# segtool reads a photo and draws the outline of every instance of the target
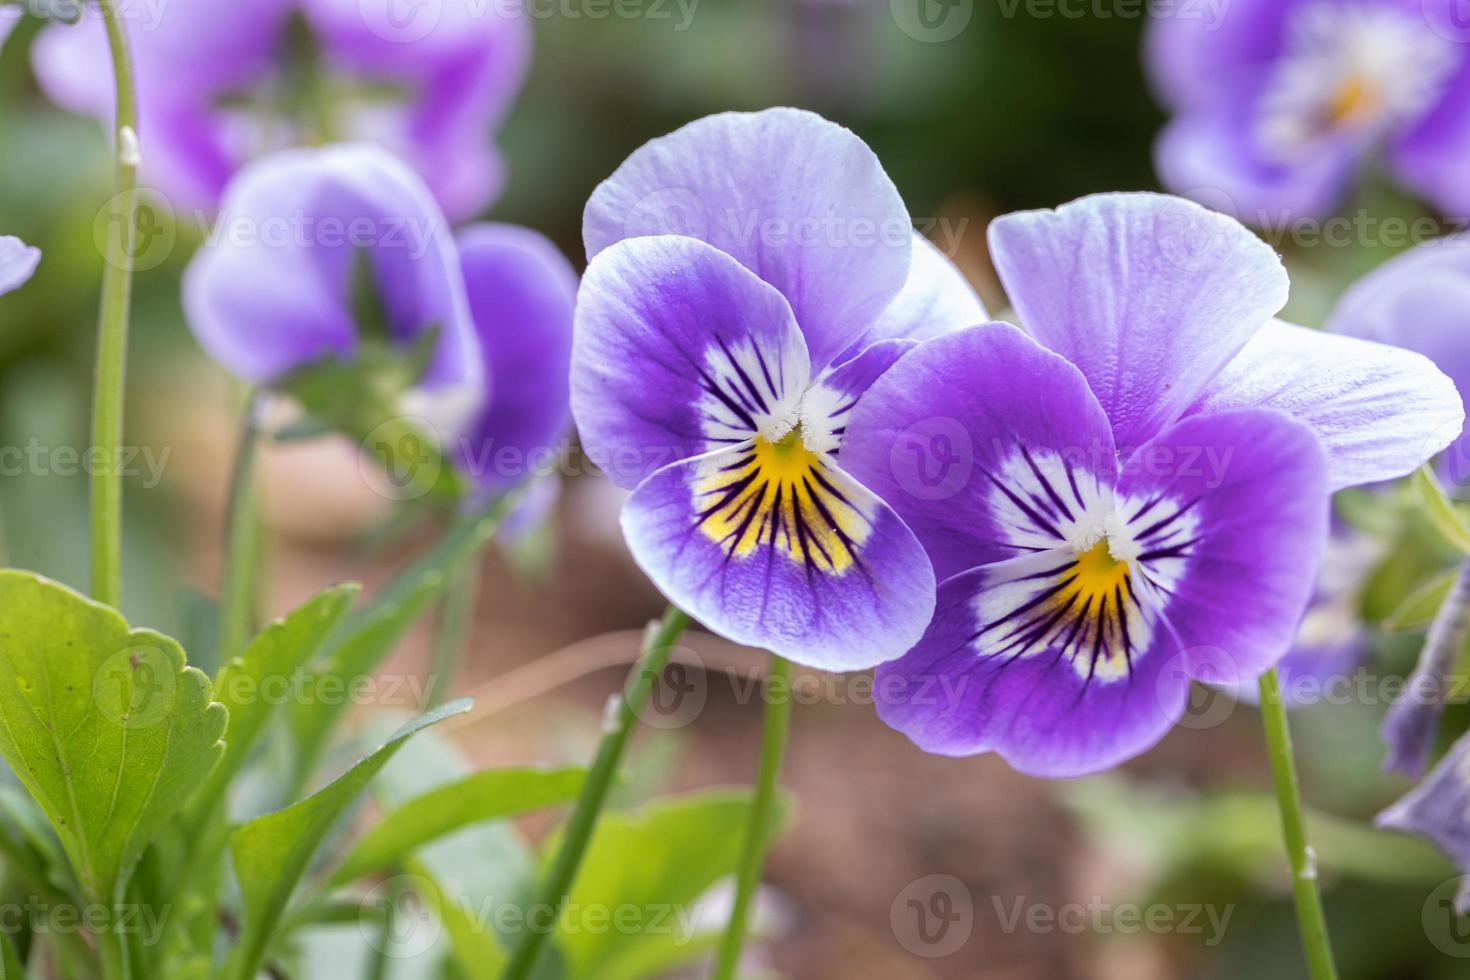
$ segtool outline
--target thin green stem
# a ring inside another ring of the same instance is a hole
[[[544,883],[538,902],[529,907],[524,934],[501,980],[524,980],[531,975],[555,925],[574,881],[639,714],[645,706],[675,644],[689,623],[688,615],[671,605],[654,631],[648,636],[639,660],[627,682],[615,716],[611,717],[567,826],[550,875]],[[540,923],[534,921],[543,908],[548,915]]]
[[[462,654],[466,630],[473,620],[478,595],[479,577],[478,561],[471,561],[449,584],[447,594],[441,605],[434,641],[431,670],[424,698],[424,710],[429,710],[441,704],[452,687]]]
[[[122,491],[118,461],[123,431],[125,371],[136,225],[136,175],[139,159],[139,139],[132,64],[127,36],[114,0],[99,0],[108,38],[115,85],[116,192],[112,200],[107,229],[98,335],[92,426],[92,450],[100,464],[94,467],[91,479],[91,592],[100,601],[117,607],[121,590]]]
[[[261,563],[259,497],[255,477],[256,461],[260,435],[259,422],[262,403],[258,393],[252,392],[247,395],[242,414],[238,440],[230,480],[226,520],[219,645],[219,659],[221,664],[240,654],[254,634],[257,623],[259,596],[259,574]]]
[[[737,890],[730,918],[719,947],[712,976],[718,980],[731,980],[735,977],[746,935],[752,906],[759,885],[768,847],[773,836],[779,777],[784,757],[792,710],[791,684],[792,664],[781,657],[772,653],[766,687],[766,705],[760,759],[755,792],[737,873]]]
[[[1289,727],[1276,669],[1272,669],[1262,676],[1259,683],[1261,709],[1285,843],[1291,869],[1293,890],[1300,934],[1311,980],[1337,980],[1319,887],[1315,853],[1308,842],[1300,790],[1294,761]]]

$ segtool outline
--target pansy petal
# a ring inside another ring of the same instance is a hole
[[[1256,335],[1208,386],[1191,413],[1211,414],[1249,407],[1277,409],[1307,424],[1322,440],[1328,452],[1328,479],[1331,490],[1403,477],[1445,448],[1461,430],[1465,413],[1454,383],[1425,356],[1403,349],[1274,321]]]
[[[343,144],[322,148],[284,151],[250,164],[231,184],[219,226],[195,258],[184,279],[184,301],[191,325],[205,350],[240,377],[265,383],[326,354],[350,356],[358,344],[351,284],[361,255],[367,258],[393,337],[405,343],[433,328],[440,335],[423,380],[424,388],[467,388],[482,383],[483,371],[457,253],[446,221],[419,176],[384,151],[367,144]]]
[[[784,296],[728,255],[691,237],[658,236],[624,241],[598,254],[585,273],[578,297],[572,357],[571,404],[583,444],[593,461],[618,485],[630,489],[667,463],[745,441],[791,415],[807,384],[810,369],[805,345]]]
[[[905,354],[916,346],[915,340],[882,340],[869,346],[858,355],[823,373],[803,397],[800,412],[805,445],[822,452],[836,452],[841,446],[851,415],[865,392]]]
[[[1443,214],[1464,215],[1470,212],[1470,190],[1465,179],[1465,170],[1470,161],[1470,57],[1463,56],[1464,38],[1459,38],[1461,43],[1455,46],[1461,54],[1461,65],[1449,81],[1435,107],[1399,138],[1390,149],[1389,161],[1397,177],[1430,200]],[[1463,31],[1462,14],[1446,14],[1454,17],[1455,30]]]
[[[865,669],[900,656],[919,639],[934,609],[934,572],[917,540],[890,508],[826,457],[800,446],[783,447],[757,439],[666,466],[636,488],[622,514],[623,533],[638,564],[668,598],[717,633],[736,642],[763,648],[813,668],[841,671]]]
[[[1220,4],[1203,4],[1148,18],[1143,55],[1156,97],[1162,104],[1182,108],[1218,102],[1231,97],[1240,79],[1269,69],[1283,46],[1284,25],[1293,8],[1301,6],[1301,0],[1234,0]]]
[[[1258,675],[1273,666],[1289,649],[1312,594],[1327,537],[1329,516],[1325,452],[1310,428],[1284,415],[1270,410],[1245,410],[1186,419],[1137,451],[1125,462],[1118,486],[1118,506],[1135,554],[1130,560],[1165,618],[1174,647],[1197,680],[1226,683]]]
[[[1023,325],[1035,338],[1079,367],[1109,417],[1117,445],[1125,449],[1139,446],[1180,416],[1212,378],[1285,303],[1289,280],[1275,252],[1236,221],[1179,198],[1142,193],[1093,195],[1051,211],[1022,212],[997,219],[990,227],[991,248],[1002,281]]]
[[[863,396],[849,421],[840,463],[894,508],[924,544],[941,580],[973,567],[1056,546],[1111,483],[1116,470],[1115,451],[1105,416],[1078,369],[1007,324],[994,323],[957,332],[921,345],[896,362]]]
[[[963,274],[939,248],[922,235],[915,233],[912,261],[908,278],[902,290],[884,312],[867,336],[837,360],[839,364],[865,346],[886,339],[929,340],[963,328],[982,324],[990,320],[978,295]]]
[[[461,229],[456,240],[492,396],[461,442],[461,461],[483,486],[499,487],[522,480],[533,471],[546,471],[554,462],[569,426],[569,372],[577,276],[569,261],[547,238],[527,228],[485,223]]]
[[[874,680],[879,717],[928,752],[956,756],[995,751],[1021,772],[1044,777],[1071,777],[1104,770],[1145,750],[1161,739],[1184,712],[1189,688],[1188,674],[1165,656],[1149,655],[1105,678],[1092,670],[1092,634],[1067,626],[1051,635],[1050,642],[1033,651],[1017,647],[1017,630],[1056,627],[1038,605],[1000,624],[995,609],[1009,606],[1004,592],[1057,562],[1056,555],[1041,553],[966,572],[940,585],[937,614],[921,642],[899,661],[880,667]],[[1147,628],[1129,623],[1131,631]]]
[[[725,113],[707,117],[642,146],[593,192],[584,214],[584,239],[589,259],[619,240],[642,235],[677,234],[698,238],[729,254],[785,295],[807,340],[813,367],[822,368],[869,330],[901,290],[909,272],[912,229],[903,201],[873,152],[852,132],[807,111],[780,108],[754,113]]]
[[[1463,874],[1470,876],[1470,734],[1461,737],[1425,780],[1375,818],[1375,826],[1416,834],[1433,842]],[[1470,877],[1463,878],[1457,901],[1457,910],[1462,915],[1470,915]]]
[[[40,261],[41,254],[39,249],[26,245],[19,239],[9,236],[0,236],[0,295],[13,291],[29,279]]]

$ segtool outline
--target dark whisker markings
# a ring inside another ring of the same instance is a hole
[[[1198,505],[1202,498],[1197,497],[1178,509],[1170,516],[1162,519],[1135,535],[1135,539],[1139,541],[1147,541],[1182,517]]]
[[[1063,535],[1048,521],[1028,505],[1008,487],[991,473],[982,471],[987,478],[1019,509],[1031,520],[1038,530],[1041,530],[1058,540],[1065,540]]]
[[[748,403],[753,410],[758,410],[765,414],[770,414],[769,404],[760,392],[748,374],[722,338],[717,336],[716,340],[724,354],[728,364],[734,371],[750,396]]]
[[[1068,521],[1075,522],[1075,517],[1047,478],[1043,473],[1024,444],[1021,444],[1020,450],[1024,459],[1031,471],[1061,515]]]

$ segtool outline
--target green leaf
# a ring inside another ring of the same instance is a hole
[[[391,812],[361,838],[333,875],[332,882],[339,884],[398,863],[422,845],[473,823],[511,816],[571,801],[577,796],[586,775],[582,768],[543,769],[530,766],[480,771],[438,787]]]
[[[132,630],[117,612],[56,583],[23,571],[3,570],[0,579],[0,752],[49,818],[88,897],[97,902],[120,900],[127,878],[149,842],[181,806],[222,755],[226,709],[212,701],[209,678],[186,665],[183,651],[173,640],[148,630]]]
[[[1419,469],[1413,479],[1423,505],[1424,512],[1435,528],[1445,540],[1463,554],[1470,555],[1470,528],[1452,501],[1446,497],[1428,466]]]
[[[15,949],[10,935],[0,932],[0,980],[25,980],[26,976],[24,967]]]
[[[333,782],[311,796],[280,811],[257,818],[237,828],[231,835],[230,846],[243,903],[241,935],[224,975],[242,980],[254,977],[268,945],[311,858],[345,809],[356,799],[370,781],[404,743],[419,731],[448,717],[468,710],[471,702],[463,698],[414,719],[387,739],[383,744]]]
[[[294,679],[321,648],[333,630],[346,614],[360,588],[354,584],[340,584],[321,592],[259,633],[239,657],[233,658],[222,667],[215,682],[216,695],[229,711],[225,756],[193,804],[197,812],[207,813],[220,799],[243,764],[261,731],[281,702],[271,691],[284,683],[288,692]]]
[[[568,960],[570,980],[634,980],[645,975],[651,962],[668,971],[703,948],[693,933],[692,916],[695,904],[712,886],[736,871],[750,808],[750,794],[743,791],[714,791],[658,800],[638,812],[606,814],[599,823],[571,893],[557,939]],[[567,916],[607,916],[625,907],[637,908],[643,917],[636,928],[596,928],[593,921],[570,923]],[[543,852],[549,858],[557,852],[555,840]]]
[[[1443,604],[1454,582],[1458,570],[1451,569],[1435,576],[1417,588],[1382,622],[1381,627],[1388,631],[1403,631],[1423,629],[1430,624]]]
[[[318,680],[328,677],[350,686],[359,678],[370,675],[399,639],[443,593],[447,583],[479,553],[494,534],[516,496],[512,494],[501,498],[484,511],[461,517],[429,551],[400,573],[366,605],[345,622],[336,639],[329,643],[327,659],[318,673]],[[302,782],[316,764],[346,706],[340,703],[327,704],[318,699],[314,704],[297,706],[291,718],[300,756],[297,782]]]

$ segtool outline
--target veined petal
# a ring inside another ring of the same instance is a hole
[[[40,261],[41,254],[39,249],[27,245],[17,238],[10,236],[0,236],[0,295],[13,291],[29,279]]]
[[[1053,547],[1094,533],[1093,523],[1105,507],[1116,470],[1115,449],[1105,416],[1078,369],[1008,324],[992,323],[923,343],[885,372],[860,400],[848,425],[840,457],[843,466],[894,508],[924,544],[941,579],[974,567]]]
[[[1375,826],[1416,834],[1431,841],[1466,875],[1470,875],[1470,735],[1460,737],[1445,757],[1420,784],[1380,814],[1375,820]],[[1457,911],[1462,915],[1470,914],[1470,878],[1464,878],[1457,900]]]
[[[853,133],[812,113],[787,107],[752,113],[724,113],[704,118],[640,147],[591,196],[584,215],[584,239],[589,260],[614,243],[634,236],[676,234],[699,238],[730,255],[785,295],[806,338],[814,369],[824,367],[867,332],[902,289],[909,272],[912,226],[901,198],[873,152]]]
[[[569,261],[548,239],[532,230],[515,226],[484,223],[462,229],[457,238],[473,318],[478,333],[491,397],[461,443],[461,461],[484,487],[498,487],[515,483],[554,460],[569,427],[569,372],[577,276]]]
[[[949,258],[934,244],[918,232],[914,233],[912,261],[908,277],[903,288],[866,336],[835,361],[841,364],[866,346],[887,339],[929,340],[963,328],[982,324],[991,320],[973,287]]]
[[[1260,331],[1209,385],[1190,413],[1206,415],[1248,407],[1276,409],[1304,422],[1321,438],[1328,452],[1328,481],[1331,490],[1396,478],[1410,473],[1445,448],[1460,432],[1466,415],[1454,383],[1426,357],[1404,349],[1273,321]]]
[[[632,488],[667,463],[747,441],[760,432],[779,440],[797,420],[794,412],[810,377],[807,350],[784,296],[720,250],[690,237],[659,236],[623,241],[598,254],[585,273],[578,298],[572,358],[572,410],[588,453],[619,487]]]
[[[771,650],[794,661],[816,668],[841,671],[864,669],[899,656],[919,639],[934,609],[934,574],[919,542],[890,508],[823,454],[808,449],[796,439],[774,444],[759,437],[660,469],[638,487],[623,511],[622,528],[635,559],[664,594],[715,632],[734,641]]]
[[[1118,483],[1118,506],[1128,545],[1120,556],[1140,571],[1168,624],[1169,655],[1179,654],[1196,679],[1226,683],[1256,676],[1273,666],[1289,649],[1312,594],[1327,536],[1329,515],[1325,453],[1317,437],[1303,424],[1272,410],[1247,410],[1188,418],[1141,448],[1125,463]]]
[[[1035,586],[1072,560],[1070,554],[1037,553],[964,573],[939,586],[937,615],[920,643],[899,661],[880,667],[874,680],[881,720],[905,734],[925,751],[954,756],[996,751],[1019,771],[1042,777],[1070,777],[1101,771],[1146,750],[1163,737],[1185,709],[1189,684],[1187,673],[1146,644],[1159,630],[1123,584],[1073,579],[1052,593]],[[1129,636],[1139,654],[1125,657],[1122,646],[1109,646],[1123,636]]]
[[[1078,366],[1110,419],[1116,444],[1125,451],[1143,444],[1179,417],[1210,380],[1286,302],[1288,276],[1273,250],[1236,221],[1179,198],[1153,194],[1103,194],[1081,199],[1053,211],[1022,212],[997,219],[990,227],[991,248],[1001,279],[1024,326],[1037,339]]]
[[[820,452],[836,453],[842,444],[851,415],[865,392],[901,357],[916,346],[915,341],[894,339],[874,343],[857,356],[823,373],[803,397],[800,410],[804,439],[807,445]]]

